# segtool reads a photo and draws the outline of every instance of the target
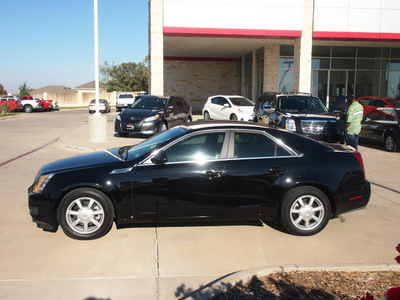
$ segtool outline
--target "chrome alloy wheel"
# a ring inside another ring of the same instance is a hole
[[[77,233],[82,234],[89,234],[95,232],[100,229],[103,223],[105,218],[105,214],[104,210],[102,206],[99,202],[92,198],[88,197],[81,197],[71,202],[67,209],[65,213],[65,217],[68,225],[71,229]]]
[[[325,209],[323,203],[317,197],[310,195],[303,195],[294,201],[290,209],[290,219],[293,225],[298,229],[306,231],[311,230],[319,226],[323,221],[325,213]]]

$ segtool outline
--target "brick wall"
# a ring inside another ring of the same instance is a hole
[[[237,78],[236,71],[236,62],[214,61],[184,61],[166,60],[164,63],[164,95],[178,95],[183,96],[192,107],[194,114],[200,114],[207,97],[218,94],[227,94],[232,95],[236,94],[236,82]]]

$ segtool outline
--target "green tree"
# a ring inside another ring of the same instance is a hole
[[[19,92],[20,96],[29,96],[29,88],[26,83],[25,81],[23,84],[19,86]]]
[[[149,71],[147,65],[147,60],[139,63],[130,62],[117,65],[113,64],[109,65],[107,61],[100,67],[100,71],[102,78],[101,83],[105,85],[108,92],[115,91],[148,91]]]
[[[6,90],[5,90],[3,85],[1,83],[0,85],[0,95],[7,95],[8,94]]]

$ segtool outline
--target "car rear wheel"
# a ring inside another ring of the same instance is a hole
[[[281,222],[285,229],[290,233],[295,235],[306,236],[313,235],[323,230],[329,221],[330,213],[330,204],[328,199],[323,192],[315,188],[307,186],[291,189],[284,197],[281,209]]]
[[[237,116],[234,114],[233,113],[230,117],[230,120],[238,120]]]
[[[30,105],[25,105],[24,107],[24,111],[27,113],[31,113],[33,111],[33,107]]]
[[[102,193],[96,190],[87,188],[80,188],[67,194],[63,199],[58,210],[58,220],[65,234],[73,239],[84,240],[89,240],[99,238],[106,234],[111,229],[114,217],[114,208],[110,200]]]
[[[390,134],[385,137],[385,147],[388,151],[393,152],[397,151],[397,144],[395,139],[393,135]]]
[[[204,120],[210,120],[211,119],[209,114],[208,111],[205,111],[204,114]]]

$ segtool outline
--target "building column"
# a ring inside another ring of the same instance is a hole
[[[150,69],[150,75],[149,90],[150,94],[163,95],[164,93],[164,66],[163,43],[163,0],[149,0],[150,9],[149,24],[149,45],[150,59],[149,63]]]
[[[294,75],[294,91],[299,92],[305,92],[309,93],[311,92],[312,56],[312,42],[313,30],[314,0],[303,0],[303,13],[302,34],[301,38],[295,40],[294,51],[295,56]]]
[[[267,44],[264,49],[264,75],[263,88],[263,92],[279,92],[279,66],[280,48],[279,44]]]

